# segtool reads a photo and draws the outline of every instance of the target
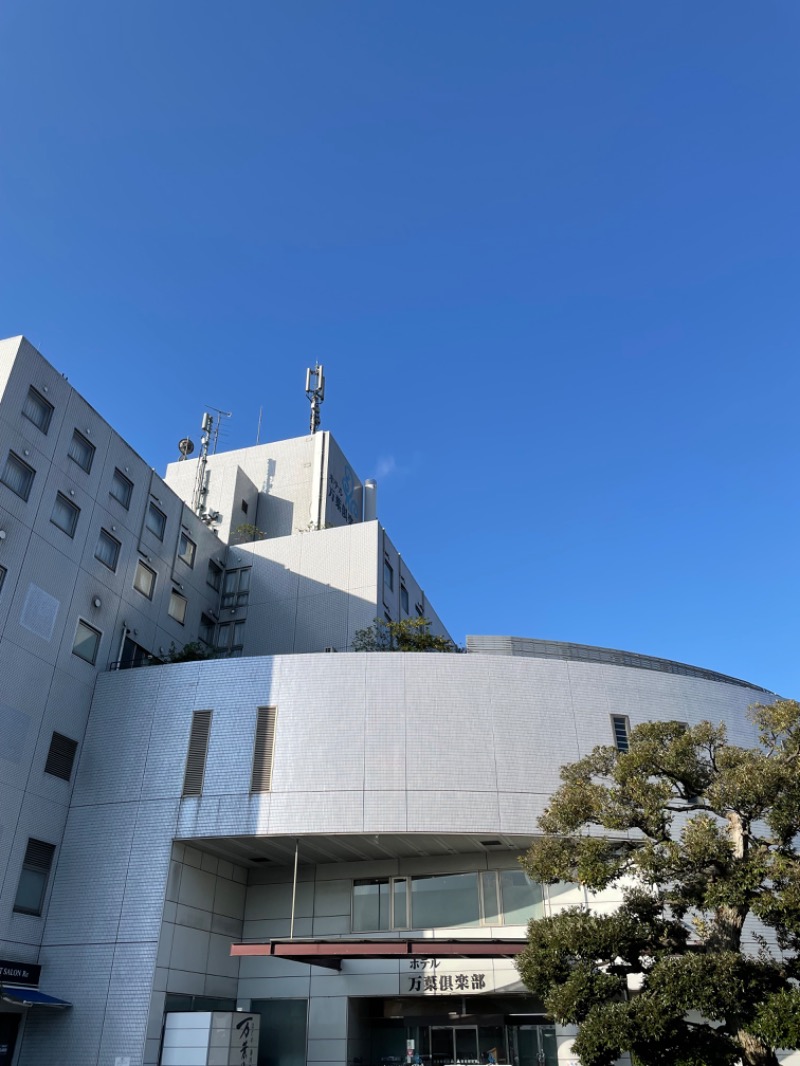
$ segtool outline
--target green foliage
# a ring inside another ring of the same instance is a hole
[[[242,523],[233,531],[238,541],[257,541],[265,538],[267,534],[251,523]]]
[[[528,946],[518,962],[524,982],[559,1022],[579,1025],[575,1050],[584,1066],[607,1066],[627,1051],[639,1066],[725,1066],[742,1061],[750,1066],[777,1066],[774,1048],[800,1047],[800,756],[800,705],[793,700],[751,709],[762,746],[748,750],[728,743],[725,728],[705,722],[691,728],[680,722],[648,723],[632,729],[628,753],[601,746],[561,771],[562,783],[539,823],[544,832],[523,861],[530,876],[544,882],[573,881],[597,892],[615,884],[624,902],[615,913],[606,916],[575,908],[530,924]],[[758,919],[779,950],[743,950],[742,931],[746,918]]]
[[[184,644],[181,649],[177,649],[175,643],[171,642],[168,654],[159,660],[157,664],[171,664],[206,660],[217,657],[217,652],[211,649],[201,642],[197,641]]]
[[[430,633],[430,620],[423,618],[408,618],[394,623],[377,617],[369,627],[357,630],[352,645],[353,651],[384,652],[457,652],[461,650],[448,638]]]

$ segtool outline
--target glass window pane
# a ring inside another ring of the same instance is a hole
[[[68,452],[69,457],[75,461],[86,473],[90,472],[95,451],[94,445],[90,442],[77,430],[75,430],[73,436]]]
[[[466,873],[449,875],[416,877],[412,878],[412,927],[416,929],[478,925],[480,920],[477,873]]]
[[[163,540],[164,536],[166,521],[166,516],[162,511],[151,502],[149,505],[146,520],[146,526],[158,539]]]
[[[111,570],[115,571],[117,566],[121,544],[104,529],[101,528],[95,553],[95,557]]]
[[[79,509],[60,493],[58,493],[55,500],[53,511],[51,515],[51,522],[64,532],[70,537],[74,537],[79,513]]]
[[[77,627],[73,648],[73,653],[91,664],[95,663],[101,635],[97,630],[80,620]]]
[[[392,883],[393,893],[393,928],[398,929],[406,929],[408,926],[408,883],[407,878],[395,878]]]
[[[173,590],[170,595],[170,600],[168,610],[169,615],[183,625],[185,618],[187,605],[187,601],[184,597]]]
[[[12,452],[9,452],[0,480],[17,495],[24,500],[28,499],[32,485],[35,472],[30,466]]]
[[[32,915],[40,915],[48,875],[42,871],[23,868],[21,873],[14,905],[14,911]]]
[[[196,545],[186,534],[182,532],[180,537],[179,558],[189,566],[193,568],[196,552]]]
[[[501,920],[499,907],[497,877],[496,871],[485,871],[480,874],[483,897],[483,921],[487,924],[500,924]]]
[[[145,564],[139,560],[134,580],[134,588],[148,598],[152,599],[156,576],[155,572],[145,565]]]
[[[389,882],[387,878],[383,880],[373,880],[355,881],[353,885],[353,931],[376,931],[389,929]]]
[[[129,508],[132,492],[133,484],[119,469],[115,469],[110,490],[110,495],[123,505],[126,509]]]
[[[533,918],[541,918],[543,914],[541,885],[531,881],[522,870],[504,870],[500,872],[504,918],[505,925],[523,925]]]
[[[53,407],[36,389],[31,386],[23,408],[23,415],[27,418],[44,433],[48,432],[53,411]]]

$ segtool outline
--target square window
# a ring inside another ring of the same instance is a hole
[[[185,532],[181,532],[178,557],[190,567],[194,566],[196,551],[196,544],[189,538]]]
[[[58,492],[55,502],[50,521],[69,536],[74,537],[80,512],[80,509],[65,496]]]
[[[140,560],[138,562],[133,584],[134,588],[149,599],[152,599],[156,580],[156,573],[149,567]]]
[[[213,643],[214,636],[215,622],[208,614],[204,613],[201,616],[199,632],[199,639],[209,646]]]
[[[101,528],[95,553],[96,558],[112,571],[116,571],[121,547],[121,543],[107,531]]]
[[[83,470],[90,473],[95,453],[95,446],[75,428],[68,452],[69,457],[75,461]]]
[[[94,665],[97,655],[102,634],[83,620],[79,619],[72,651],[75,655]]]
[[[185,620],[187,605],[187,601],[185,597],[171,589],[168,611],[169,615],[181,624],[184,624]]]
[[[221,586],[223,568],[213,560],[209,561],[207,577],[207,582],[214,590],[219,591]]]
[[[390,591],[392,591],[394,587],[394,570],[388,560],[384,560],[384,587]]]
[[[115,468],[110,491],[110,495],[119,502],[127,509],[129,508],[132,494],[133,484],[120,470]]]
[[[36,916],[41,915],[47,885],[56,845],[29,838],[23,863],[13,909],[15,912]]]
[[[10,450],[0,480],[4,484],[23,500],[28,501],[35,474],[35,470],[31,467],[12,451]]]
[[[242,569],[225,572],[222,596],[222,607],[234,609],[247,604],[249,596],[250,568]]]
[[[31,385],[21,413],[30,421],[44,434],[48,432],[54,408],[35,388]]]
[[[163,540],[165,531],[166,521],[166,515],[151,501],[149,504],[146,519],[146,526],[159,540]]]

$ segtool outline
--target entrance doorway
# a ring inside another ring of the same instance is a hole
[[[545,1024],[508,1025],[509,1050],[512,1066],[557,1066],[557,1047],[554,1026]]]
[[[10,1066],[13,1058],[20,1018],[20,1013],[0,1013],[0,1066]]]
[[[430,1053],[433,1066],[449,1066],[449,1064],[465,1064],[465,1066],[476,1066],[480,1062],[478,1046],[478,1026],[431,1026],[430,1031]]]

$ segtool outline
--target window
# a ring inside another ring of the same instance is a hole
[[[196,551],[196,544],[189,538],[185,532],[181,532],[180,539],[178,557],[190,567],[194,566]]]
[[[80,512],[79,508],[66,497],[62,494],[58,492],[55,502],[50,521],[69,536],[74,537]]]
[[[242,499],[241,502],[241,509],[244,514],[248,514],[248,504],[246,500]]]
[[[112,497],[122,504],[127,510],[130,505],[133,487],[133,484],[119,469],[115,468],[109,493]]]
[[[231,657],[239,657],[243,648],[244,622],[240,621],[220,624],[217,631],[217,638],[216,647],[219,652],[226,653]]]
[[[219,564],[212,560],[208,564],[207,582],[214,590],[219,591],[222,581],[223,569]]]
[[[95,557],[111,571],[116,571],[121,547],[121,543],[107,531],[101,528],[95,553]]]
[[[34,424],[42,433],[47,434],[50,424],[54,407],[31,385],[21,413]]]
[[[73,437],[68,452],[69,457],[75,461],[83,470],[90,473],[95,453],[95,447],[87,438],[76,429],[73,434]]]
[[[394,587],[394,571],[388,560],[384,559],[384,588],[392,591]]]
[[[12,451],[10,451],[5,464],[0,480],[4,484],[23,500],[28,501],[35,474],[35,470],[31,467]]]
[[[140,560],[138,562],[133,584],[134,588],[149,599],[152,599],[156,580],[156,574],[153,570]]]
[[[271,788],[271,780],[274,744],[275,739],[276,707],[259,707],[257,713],[253,765],[251,783],[251,792],[268,792]]]
[[[356,880],[353,885],[352,931],[363,932],[395,929],[450,928],[460,926],[499,925],[526,925],[530,919],[543,917],[543,887],[530,880],[522,870],[509,869],[496,871]]]
[[[228,571],[224,574],[222,597],[222,608],[234,608],[246,605],[248,601],[250,578],[250,568]]]
[[[146,527],[159,539],[163,541],[166,523],[166,515],[151,501],[149,504],[146,519]]]
[[[213,643],[215,626],[216,624],[213,618],[205,613],[201,614],[199,633],[199,639],[209,646]]]
[[[409,599],[408,592],[405,585],[401,584],[400,591],[401,608],[404,613],[409,614]]]
[[[194,711],[192,721],[182,795],[187,796],[201,796],[206,760],[212,715],[212,711],[208,710]]]
[[[67,737],[57,732],[53,732],[50,746],[45,766],[45,773],[69,781],[71,777],[78,742]]]
[[[13,909],[15,912],[36,916],[41,915],[49,875],[56,846],[29,837]]]
[[[94,665],[97,655],[102,634],[83,620],[79,620],[76,631],[72,652],[77,656]]]
[[[627,716],[612,715],[611,718],[614,741],[616,747],[618,751],[624,753],[629,751],[629,721]]]
[[[186,615],[187,605],[187,599],[173,589],[170,593],[170,598],[168,612],[170,616],[181,624],[184,624]]]
[[[5,567],[0,566],[0,592],[2,589],[6,575],[7,571]]]

